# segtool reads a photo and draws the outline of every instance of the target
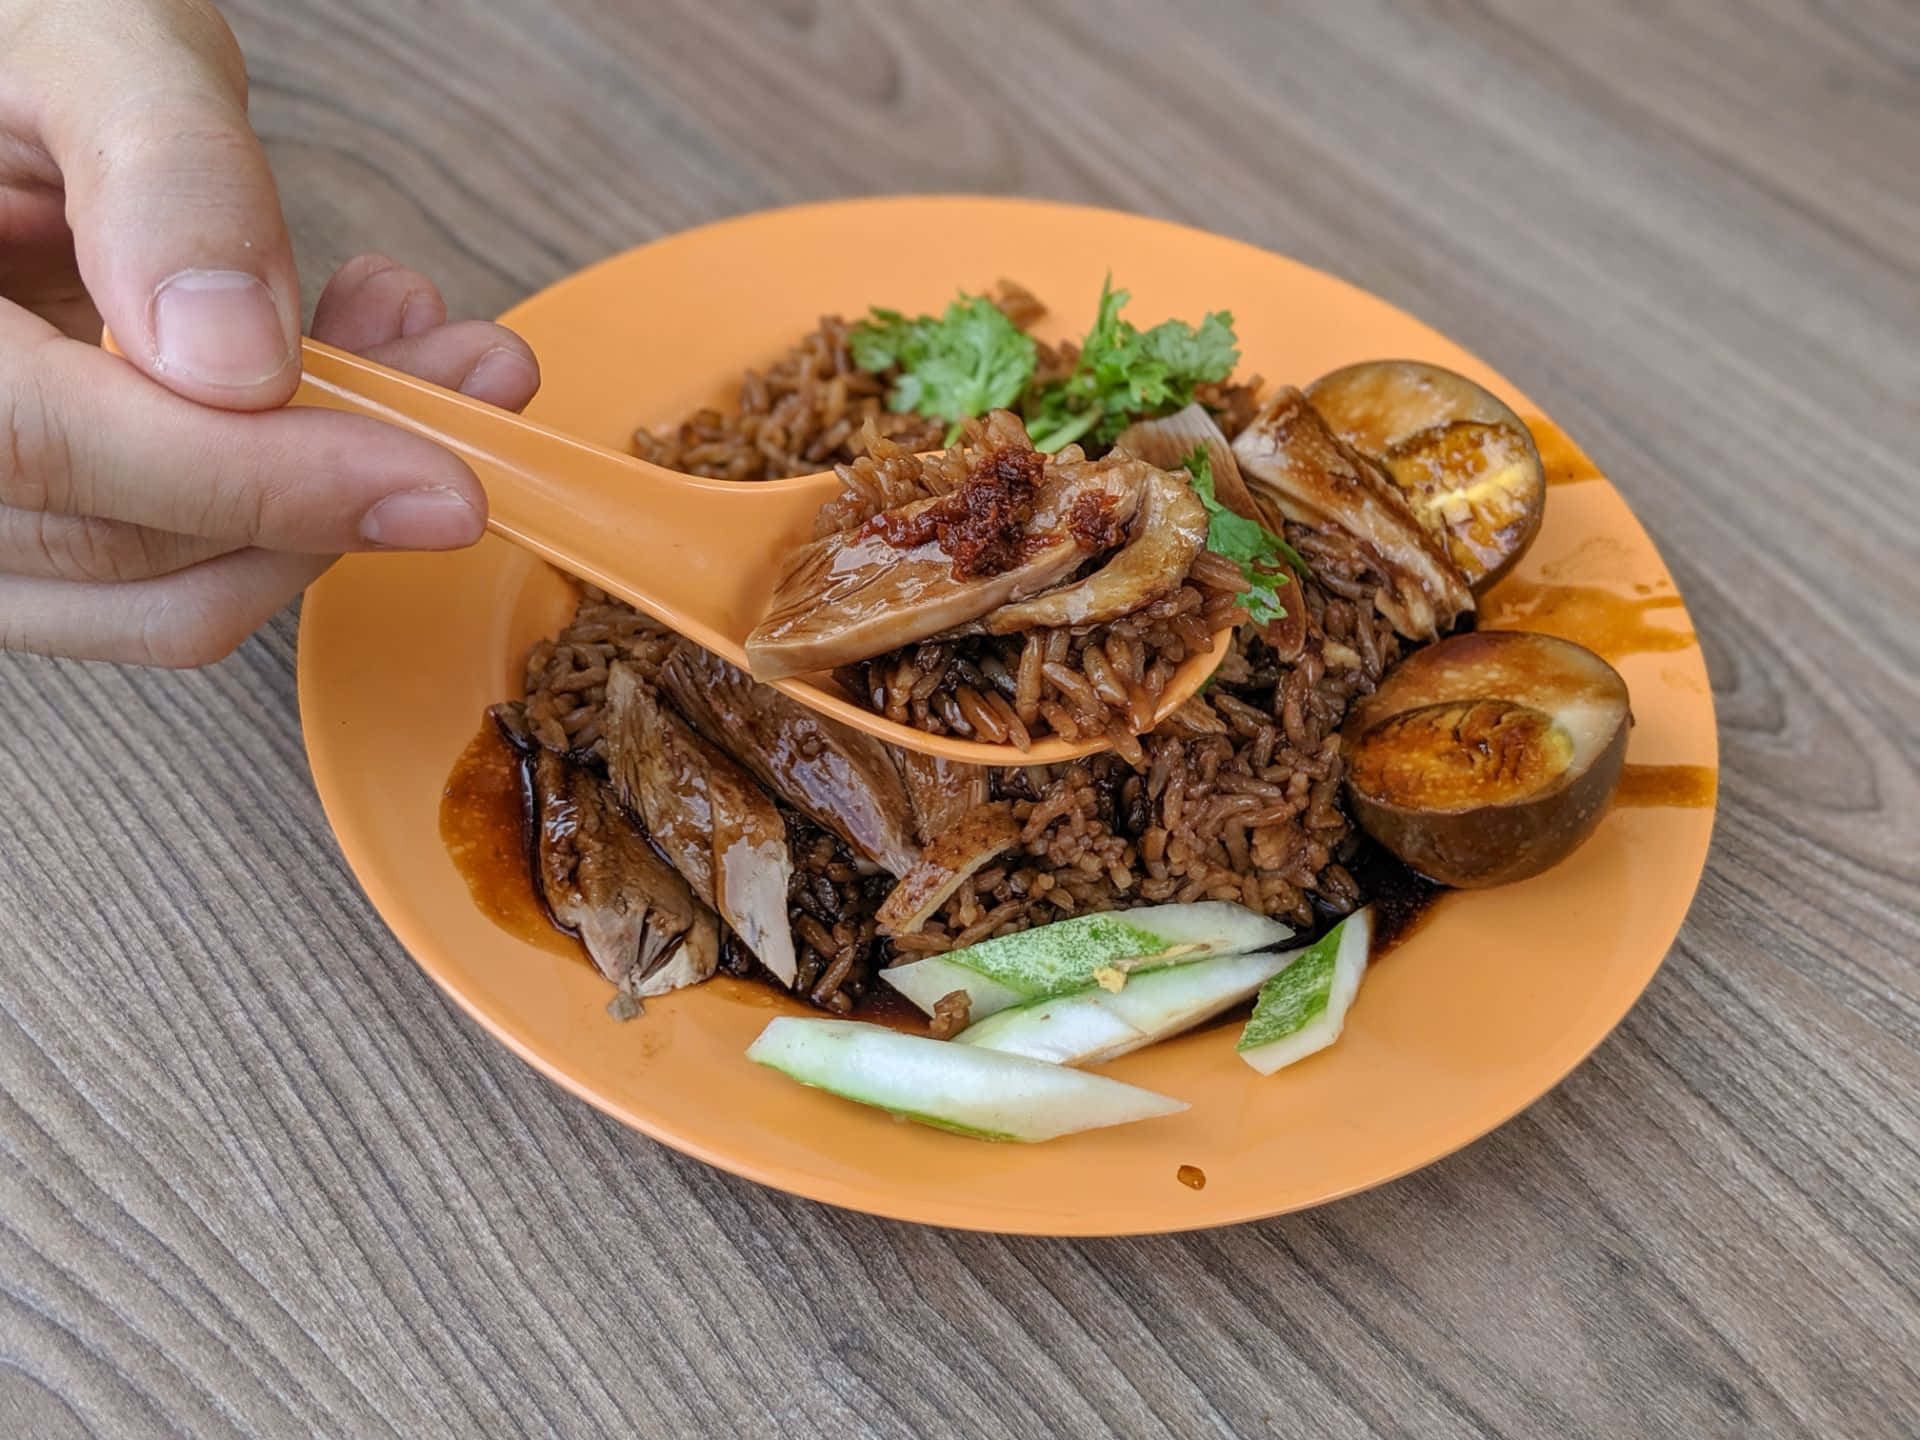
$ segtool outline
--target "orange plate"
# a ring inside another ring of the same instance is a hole
[[[578,1095],[658,1140],[740,1175],[829,1203],[915,1221],[998,1231],[1084,1235],[1166,1231],[1246,1220],[1320,1203],[1414,1170],[1481,1136],[1554,1086],[1615,1026],[1648,982],[1680,927],[1707,856],[1712,808],[1616,808],[1584,849],[1548,875],[1506,889],[1453,896],[1369,974],[1336,1047],[1267,1079],[1234,1056],[1234,1028],[1216,1028],[1115,1061],[1106,1072],[1192,1102],[1175,1117],[1028,1146],[985,1144],[898,1122],[748,1064],[741,1053],[770,1016],[800,1007],[759,987],[721,982],[648,1003],[645,1018],[622,1025],[605,1016],[609,990],[586,965],[508,937],[477,909],[438,837],[440,788],[489,703],[516,691],[523,651],[566,618],[567,589],[535,560],[494,538],[461,555],[349,557],[308,592],[298,668],[304,729],[318,791],[350,865],[394,933],[435,980],[506,1045]],[[1242,373],[1302,383],[1352,360],[1403,355],[1451,366],[1491,386],[1532,421],[1538,413],[1514,387],[1448,340],[1373,296],[1277,254],[1157,220],[1062,205],[979,198],[904,198],[801,207],[721,222],[614,257],[525,302],[504,318],[535,345],[546,379],[532,414],[606,445],[624,446],[636,421],[664,425],[701,404],[726,404],[742,366],[766,363],[826,313],[859,314],[871,303],[917,311],[1008,275],[1055,306],[1041,332],[1064,337],[1086,328],[1105,272],[1130,290],[1137,323],[1231,309],[1244,351]],[[1630,762],[1713,767],[1715,718],[1703,660],[1667,569],[1618,494],[1594,474],[1551,489],[1545,529],[1517,575],[1489,598],[1485,623],[1556,629],[1610,654],[1629,682],[1636,719]],[[1542,423],[1551,469],[1585,464]]]

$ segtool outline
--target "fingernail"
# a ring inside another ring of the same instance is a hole
[[[496,347],[483,354],[459,385],[460,392],[476,398],[524,389],[531,377],[531,366],[525,356],[510,348]]]
[[[438,550],[458,548],[477,542],[485,527],[480,516],[462,493],[446,487],[429,487],[392,495],[378,502],[364,515],[361,525],[362,538],[376,547],[392,549]]]
[[[277,376],[290,362],[293,351],[271,291],[259,278],[243,272],[219,270],[184,270],[163,281],[154,293],[152,316],[157,368],[168,374],[209,385],[238,388],[258,384]]]

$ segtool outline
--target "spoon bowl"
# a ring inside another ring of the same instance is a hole
[[[746,637],[766,612],[785,556],[812,539],[815,514],[842,489],[833,472],[766,482],[723,481],[681,474],[553,430],[506,411],[313,340],[303,340],[303,379],[293,402],[370,416],[430,440],[466,460],[488,493],[490,530],[646,613],[744,670]],[[900,724],[855,703],[829,674],[770,681],[801,704],[894,745],[961,762],[1005,766],[1043,764],[1094,754],[1110,748],[1103,736],[1072,742],[1056,736],[1038,737],[1028,749],[933,734]],[[1157,724],[1200,688],[1226,653],[1231,628],[1177,669],[1153,716]]]

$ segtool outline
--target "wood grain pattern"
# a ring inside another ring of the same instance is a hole
[[[1208,225],[1332,269],[1421,315],[1523,381],[1617,480],[1663,547],[1705,637],[1722,724],[1721,821],[1707,880],[1675,953],[1624,1027],[1562,1087],[1493,1136],[1415,1177],[1309,1214],[1186,1238],[1074,1243],[947,1234],[838,1213],[730,1179],[628,1133],[536,1076],[454,1012],[386,934],[337,855],[307,779],[296,716],[290,616],[210,673],[161,676],[0,657],[0,1434],[1490,1435],[1896,1436],[1920,1414],[1920,986],[1920,485],[1920,170],[1920,9],[1896,0],[1547,6],[1516,0],[1172,7],[988,4],[233,0],[309,291],[351,252],[381,247],[439,276],[457,312],[483,315],[614,249],[706,219],[776,203],[877,190],[1000,190],[1116,204]]]

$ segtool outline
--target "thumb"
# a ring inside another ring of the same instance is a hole
[[[79,271],[102,316],[126,356],[167,387],[193,400],[234,409],[260,409],[284,403],[298,384],[299,283],[273,179],[247,117],[245,68],[232,34],[209,4],[121,0],[113,5],[45,6],[23,64],[28,87],[36,96],[42,137],[63,178]]]

